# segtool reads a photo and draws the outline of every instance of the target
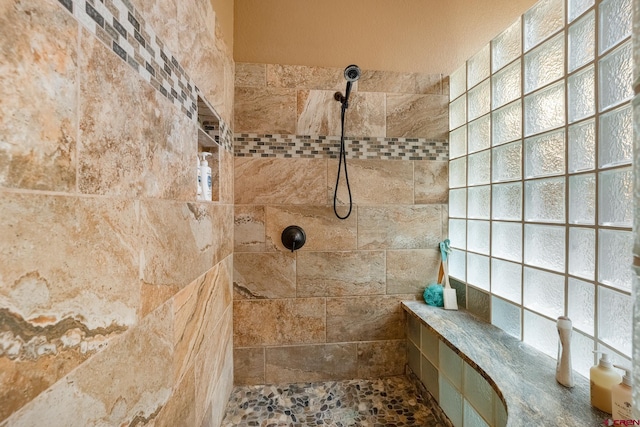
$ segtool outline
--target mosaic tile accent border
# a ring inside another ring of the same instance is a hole
[[[219,139],[220,146],[231,153],[233,153],[234,136],[232,130],[228,124],[222,120],[220,120],[220,141]]]
[[[306,135],[250,134],[235,134],[234,142],[235,156],[240,157],[309,158],[338,158],[340,142],[340,136],[310,136]],[[423,138],[395,138],[373,137],[345,137],[347,158],[356,159],[420,160],[433,160],[444,161],[448,160],[448,141],[434,141]]]
[[[81,24],[101,41],[174,105],[195,122],[197,121],[197,96],[202,96],[193,81],[129,0],[57,0]],[[221,139],[223,148],[231,151],[232,138],[225,135]],[[228,127],[221,119],[221,125]]]

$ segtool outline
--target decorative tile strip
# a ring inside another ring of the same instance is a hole
[[[58,0],[62,7],[73,15],[86,29],[100,40],[143,78],[194,122],[197,122],[197,97],[198,89],[190,77],[141,15],[128,0]],[[227,138],[227,145],[222,145],[231,152],[231,138]]]
[[[339,136],[319,136],[268,134],[235,134],[234,142],[235,156],[240,157],[309,158],[337,158],[339,154],[340,140]],[[358,159],[418,160],[433,160],[444,161],[448,160],[448,141],[435,141],[421,138],[345,137],[347,158]]]
[[[222,120],[220,120],[220,139],[219,143],[224,149],[232,153],[233,153],[234,136],[230,126],[226,125],[228,124]]]

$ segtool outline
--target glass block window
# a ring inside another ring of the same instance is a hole
[[[451,75],[450,118],[451,159],[450,164],[449,235],[454,251],[450,260],[450,275],[488,296],[492,323],[550,356],[557,357],[556,326],[557,316],[570,316],[574,325],[573,341],[580,354],[574,361],[575,370],[586,375],[593,360],[590,350],[606,350],[620,363],[630,362],[632,335],[632,272],[633,172],[632,55],[631,32],[632,0],[541,0]]]

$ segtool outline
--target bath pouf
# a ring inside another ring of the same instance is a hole
[[[424,289],[423,297],[427,305],[438,307],[444,307],[443,292],[443,287],[438,284],[431,284]]]

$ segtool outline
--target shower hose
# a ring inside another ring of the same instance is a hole
[[[342,220],[348,218],[352,211],[353,203],[347,169],[345,141],[345,118],[347,105],[343,101],[341,108],[341,132],[340,143],[339,162],[336,183],[334,191],[333,206],[334,212],[337,217]],[[344,217],[340,215],[337,210],[337,195],[341,172],[343,166],[344,164],[344,173],[349,199],[349,208],[347,213]]]

